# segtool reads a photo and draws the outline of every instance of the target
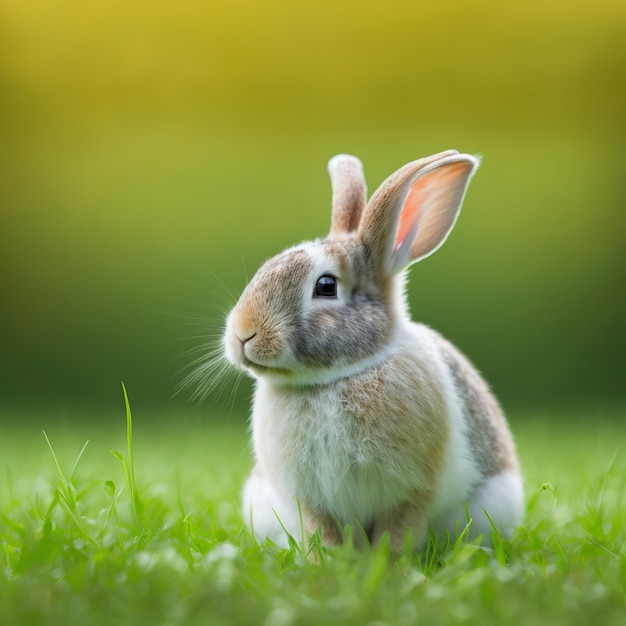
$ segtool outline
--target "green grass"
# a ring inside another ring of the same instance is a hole
[[[394,559],[384,543],[374,550],[356,550],[350,545],[326,551],[315,538],[307,545],[293,544],[289,551],[257,543],[243,527],[239,509],[239,491],[251,464],[245,426],[235,419],[203,421],[200,416],[147,416],[136,408],[134,430],[128,405],[126,434],[123,414],[92,422],[50,419],[43,437],[39,417],[12,422],[6,414],[0,422],[0,452],[4,468],[0,481],[0,612],[2,624],[272,624],[534,624],[624,624],[626,619],[626,461],[619,449],[622,438],[619,415],[513,415],[514,428],[525,469],[528,509],[524,524],[511,541],[497,541],[494,551],[465,543],[431,545],[424,554],[405,553]]]

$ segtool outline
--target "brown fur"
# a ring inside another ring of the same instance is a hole
[[[340,385],[340,393],[344,394],[355,427],[364,442],[376,442],[376,446],[381,449],[402,450],[406,458],[419,462],[419,475],[415,477],[421,486],[414,489],[410,497],[376,521],[366,532],[371,541],[376,545],[385,531],[389,532],[393,551],[399,550],[408,530],[412,531],[416,542],[422,542],[426,531],[426,513],[444,461],[448,432],[443,397],[436,379],[423,364],[416,364],[413,357],[397,355],[382,365],[359,375],[358,380]]]
[[[254,344],[254,350],[262,359],[271,358],[280,354],[284,348],[282,341],[284,334],[280,332],[281,323],[297,313],[300,307],[302,285],[310,270],[311,263],[307,253],[296,250],[285,256],[276,257],[266,263],[263,272],[258,272],[246,288],[235,309],[237,317],[236,327],[241,335],[240,340],[254,332],[257,334]],[[281,288],[285,296],[284,302],[273,299],[277,282],[281,283]]]
[[[432,498],[432,492],[424,490],[415,490],[405,501],[401,503],[385,516],[377,521],[372,534],[371,540],[373,545],[377,545],[386,531],[389,535],[390,546],[393,553],[399,553],[403,547],[407,538],[407,534],[410,530],[412,536],[413,548],[420,548],[424,545],[428,529],[427,514],[428,506]]]

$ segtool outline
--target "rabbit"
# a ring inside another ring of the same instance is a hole
[[[507,538],[520,523],[523,510],[523,488],[515,446],[505,418],[485,381],[462,353],[433,329],[410,320],[405,293],[406,268],[440,248],[456,222],[470,178],[480,163],[478,158],[450,150],[406,164],[384,181],[368,201],[361,161],[351,155],[337,155],[328,164],[332,188],[332,217],[329,237],[299,244],[266,261],[250,281],[227,318],[222,344],[227,361],[256,379],[251,424],[255,465],[243,489],[243,516],[257,537],[287,547],[289,535],[301,541],[319,529],[323,546],[341,544],[347,524],[375,546],[387,532],[392,551],[399,552],[410,540],[415,551],[424,548],[430,532],[457,536],[472,519],[468,533],[491,541],[493,526]]]

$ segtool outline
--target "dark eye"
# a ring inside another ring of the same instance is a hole
[[[327,275],[322,275],[317,281],[314,294],[316,297],[337,298],[337,281],[335,277]]]

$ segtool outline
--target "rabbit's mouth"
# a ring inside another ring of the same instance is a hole
[[[260,364],[250,360],[247,356],[243,355],[243,366],[257,376],[266,375],[278,375],[283,377],[292,375],[294,373],[290,370],[285,368],[279,368]]]

